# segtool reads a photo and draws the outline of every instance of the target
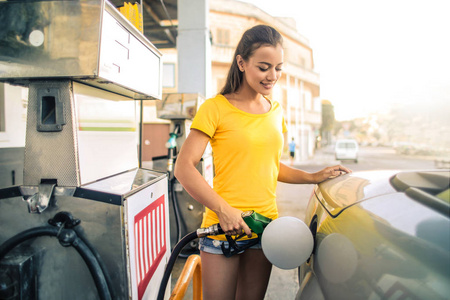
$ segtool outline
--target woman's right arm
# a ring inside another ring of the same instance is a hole
[[[228,234],[239,234],[244,230],[247,235],[251,235],[251,231],[243,220],[241,216],[242,211],[232,207],[212,189],[197,169],[196,166],[199,163],[202,156],[210,139],[208,135],[196,129],[192,129],[182,146],[176,160],[174,175],[177,179],[191,196],[200,203],[204,205],[216,213],[219,218],[220,224],[223,230]]]

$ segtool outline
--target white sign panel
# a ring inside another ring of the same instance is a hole
[[[165,267],[170,255],[169,212],[167,192],[167,180],[166,178],[131,196],[125,200],[126,216],[126,225],[128,236],[128,255],[130,270],[132,299],[156,299],[161,281],[163,276]]]

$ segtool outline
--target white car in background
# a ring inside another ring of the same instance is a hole
[[[358,156],[359,146],[357,141],[353,139],[340,139],[336,141],[335,148],[335,156],[336,160],[353,160],[356,164],[358,161]]]

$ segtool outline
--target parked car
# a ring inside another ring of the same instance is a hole
[[[450,207],[450,170],[435,170],[414,172],[372,171],[347,174],[324,182],[315,187],[306,211],[305,222],[310,228],[314,237],[314,249],[309,259],[299,267],[299,289],[295,300],[317,299],[449,299],[450,291],[450,223],[449,215]]]
[[[358,143],[356,140],[352,139],[340,139],[336,141],[335,148],[335,156],[336,160],[353,160],[356,164],[358,161],[358,154],[359,148]]]

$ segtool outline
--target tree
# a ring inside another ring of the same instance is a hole
[[[329,100],[322,100],[322,119],[321,130],[322,140],[325,145],[327,145],[331,144],[331,139],[332,133],[334,126],[335,120],[334,107]]]

